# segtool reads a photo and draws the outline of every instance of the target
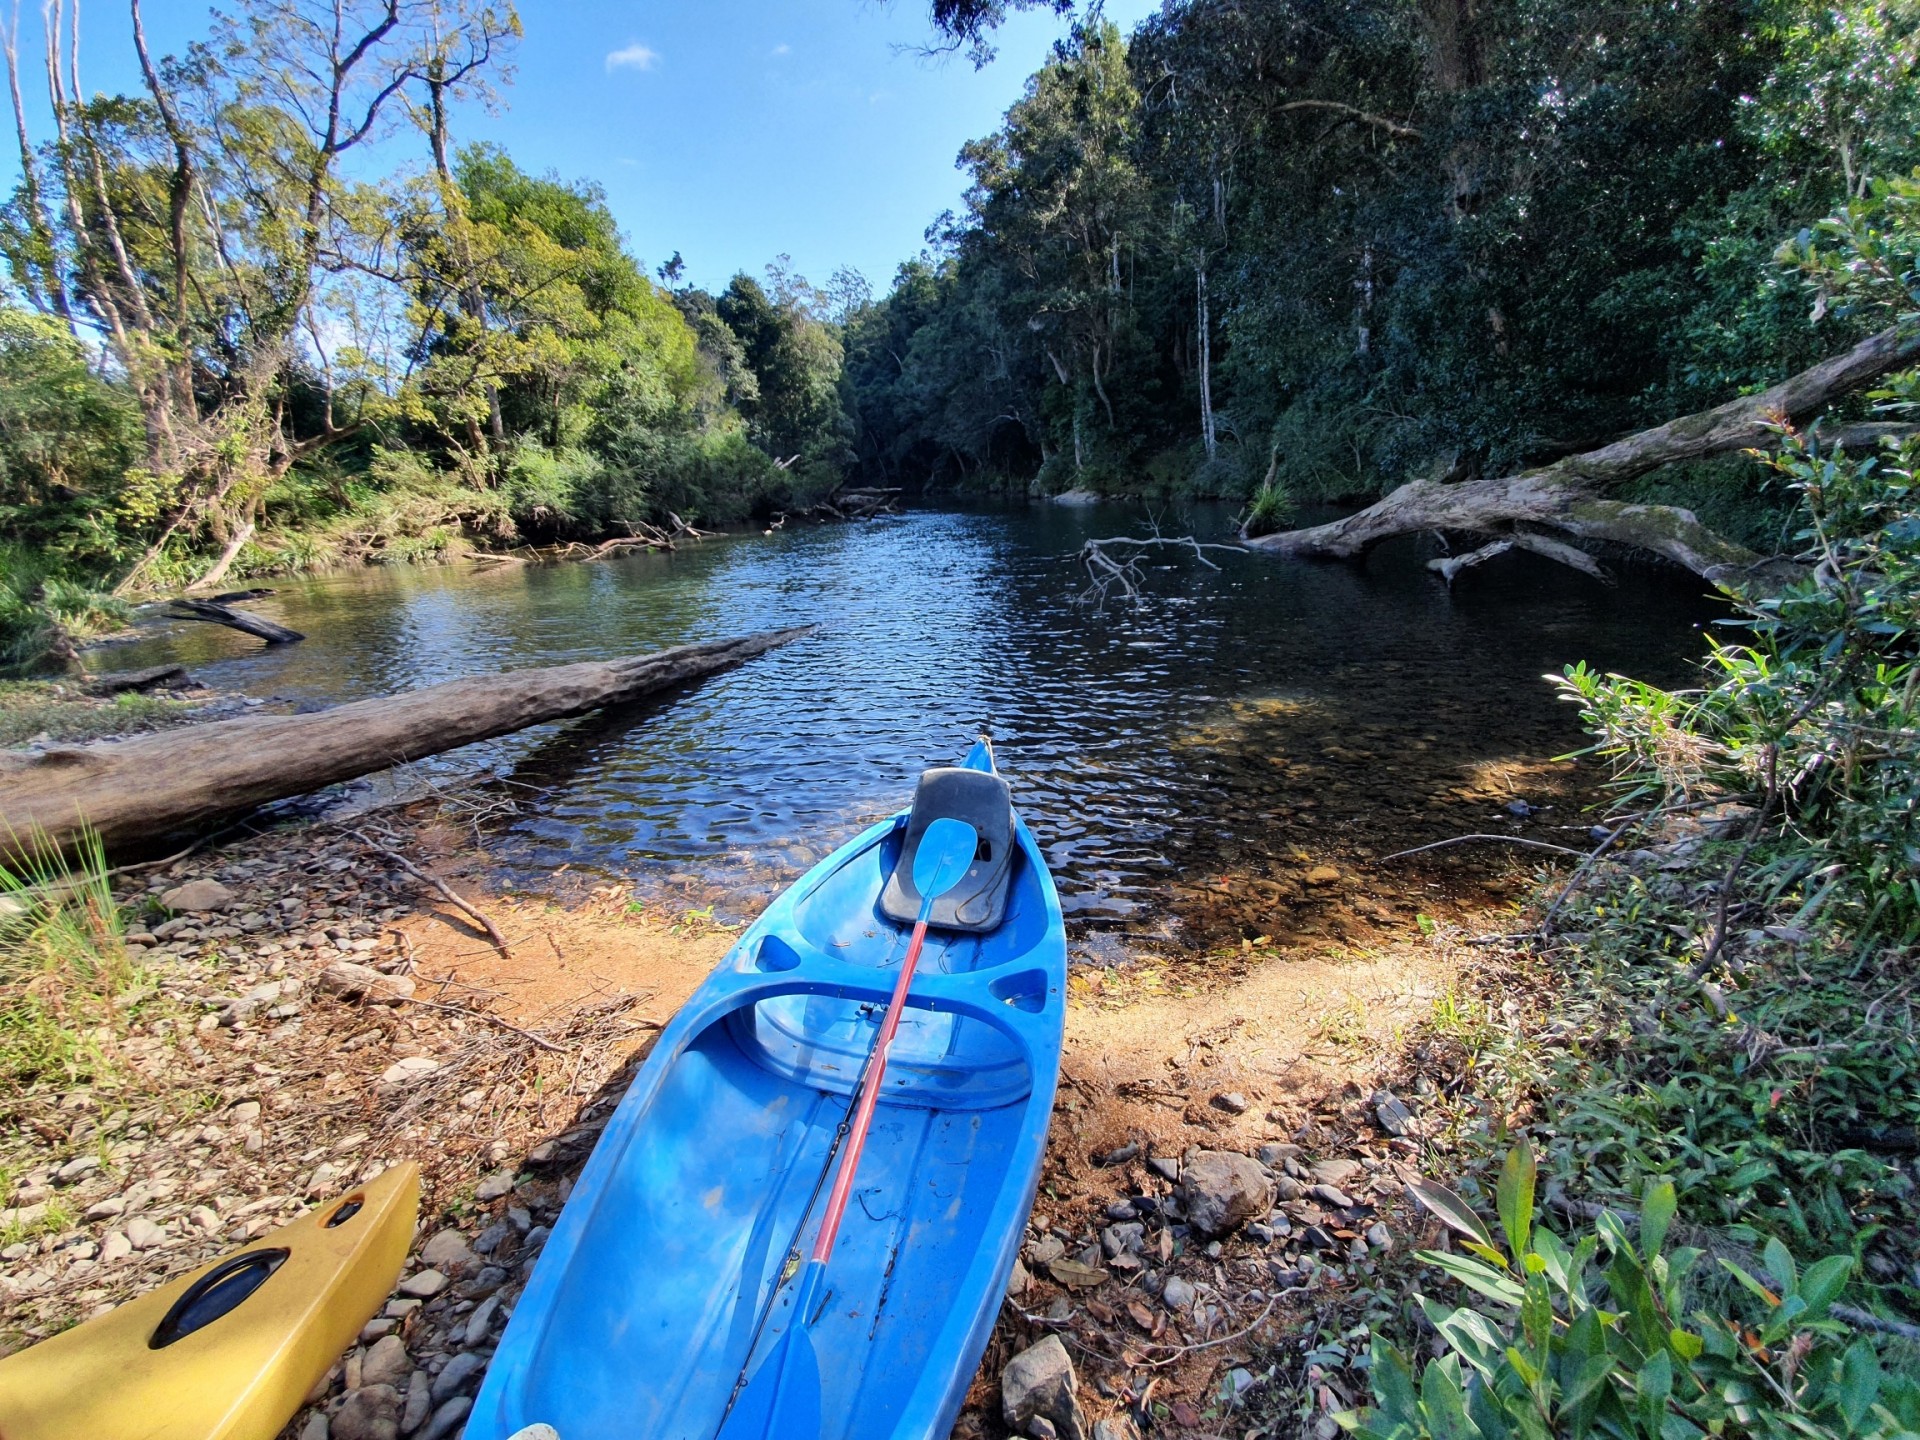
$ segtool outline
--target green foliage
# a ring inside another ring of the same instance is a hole
[[[124,945],[124,927],[98,838],[85,835],[72,855],[61,854],[42,837],[5,837],[18,857],[0,864],[0,1076],[13,1089],[53,1076],[68,1083],[82,1082],[111,1069],[110,1043],[138,973]]]
[[[1844,306],[1817,306],[1806,276],[1767,264],[1779,239],[1916,162],[1920,8],[1903,3],[1810,8],[1780,0],[1619,8],[1520,0],[1446,16],[1412,0],[1246,5],[1174,0],[1127,38],[1094,23],[1073,30],[994,133],[962,151],[973,180],[964,215],[935,222],[932,254],[900,271],[891,295],[849,324],[848,379],[861,464],[874,478],[1039,473],[1049,489],[1081,483],[1140,490],[1144,460],[1203,437],[1203,380],[1208,381],[1219,439],[1196,489],[1250,497],[1269,475],[1298,500],[1354,498],[1440,466],[1465,474],[1550,458],[1777,380],[1858,337],[1866,315]],[[1752,476],[1720,468],[1660,477],[1661,499],[1701,505],[1743,535],[1772,534],[1780,511],[1753,498]]]
[[[1508,1154],[1496,1189],[1502,1245],[1458,1195],[1435,1184],[1416,1185],[1415,1196],[1461,1238],[1466,1255],[1426,1250],[1418,1256],[1479,1299],[1474,1306],[1452,1307],[1423,1298],[1420,1305],[1447,1352],[1419,1369],[1396,1346],[1376,1338],[1370,1367],[1373,1408],[1337,1417],[1360,1440],[1539,1440],[1596,1435],[1616,1440],[1682,1440],[1686,1437],[1898,1437],[1920,1431],[1920,1383],[1884,1369],[1874,1344],[1831,1319],[1855,1265],[1848,1255],[1828,1256],[1802,1270],[1779,1241],[1767,1245],[1762,1274],[1725,1259],[1719,1262],[1739,1283],[1746,1305],[1689,1310],[1690,1284],[1703,1252],[1666,1243],[1679,1207],[1672,1184],[1649,1182],[1641,1202],[1637,1241],[1620,1215],[1607,1210],[1572,1248],[1535,1220],[1535,1159],[1524,1143]]]
[[[131,614],[127,604],[67,575],[55,557],[28,546],[0,539],[0,671],[29,671],[50,663],[64,663],[72,659],[72,642],[124,627]]]
[[[1682,696],[1575,667],[1562,682],[1627,785],[1672,805],[1700,795],[1756,795],[1784,827],[1769,836],[1758,869],[1771,895],[1801,894],[1807,916],[1822,912],[1863,947],[1881,937],[1912,944],[1920,935],[1920,790],[1916,790],[1920,727],[1920,522],[1915,519],[1915,471],[1920,445],[1889,446],[1878,456],[1856,457],[1783,430],[1778,454],[1768,463],[1803,507],[1798,538],[1807,578],[1740,602],[1749,643],[1715,645],[1702,691]]]

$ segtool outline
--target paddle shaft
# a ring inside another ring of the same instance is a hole
[[[831,1255],[844,1214],[886,1070],[888,1052],[895,1033],[925,939],[933,897],[928,897],[923,903],[888,1008],[875,1039],[873,1054],[810,1261],[823,1266]]]

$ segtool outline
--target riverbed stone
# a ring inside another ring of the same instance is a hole
[[[454,1433],[471,1411],[473,1402],[468,1396],[458,1396],[449,1400],[435,1410],[430,1420],[419,1433],[417,1440],[443,1440]]]
[[[403,1383],[413,1370],[413,1363],[404,1342],[396,1335],[390,1334],[376,1341],[368,1350],[362,1362],[362,1385],[383,1384],[397,1386]]]
[[[363,999],[369,1003],[398,1003],[412,997],[416,988],[414,980],[404,975],[388,975],[369,966],[345,960],[337,960],[328,964],[320,973],[319,984],[322,990],[346,999]]]
[[[424,1370],[414,1370],[409,1378],[406,1390],[400,1422],[400,1429],[403,1435],[410,1435],[426,1421],[433,1409],[430,1392],[430,1381]]]
[[[463,1351],[453,1356],[431,1383],[431,1398],[435,1407],[465,1390],[484,1372],[487,1363],[482,1357],[470,1351]]]
[[[340,1410],[333,1416],[330,1427],[332,1440],[398,1440],[401,1403],[399,1392],[390,1384],[364,1385],[350,1392]]]
[[[1077,1399],[1077,1384],[1070,1356],[1058,1335],[1049,1335],[1012,1359],[1002,1375],[1003,1418],[1015,1433],[1025,1432],[1031,1420],[1044,1417],[1064,1440],[1086,1440],[1085,1420]]]
[[[142,1216],[135,1216],[125,1227],[126,1238],[133,1249],[143,1251],[155,1248],[165,1243],[168,1237],[164,1227]]]
[[[439,1294],[449,1283],[446,1274],[434,1269],[426,1269],[403,1279],[397,1288],[400,1295],[411,1298],[429,1299]]]
[[[160,904],[174,913],[202,913],[223,910],[234,904],[235,895],[225,885],[210,879],[197,879],[167,890],[160,895]]]
[[[1413,1116],[1407,1106],[1389,1090],[1378,1090],[1370,1100],[1377,1120],[1383,1130],[1396,1137],[1406,1137],[1413,1127]]]
[[[1251,1158],[1230,1151],[1189,1150],[1182,1162],[1179,1193],[1191,1227],[1205,1237],[1228,1235],[1248,1220],[1265,1216],[1271,1205],[1272,1188],[1260,1166]]]
[[[1162,1289],[1161,1298],[1164,1305],[1171,1310],[1188,1310],[1197,1296],[1192,1284],[1179,1276],[1173,1276],[1166,1280]]]
[[[420,1250],[420,1260],[430,1267],[445,1272],[456,1272],[471,1265],[476,1260],[467,1237],[457,1229],[448,1228],[436,1232]]]

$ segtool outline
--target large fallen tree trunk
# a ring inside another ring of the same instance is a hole
[[[1434,529],[1513,537],[1515,546],[1567,560],[1586,552],[1561,544],[1567,555],[1553,555],[1553,546],[1527,543],[1541,531],[1652,552],[1720,585],[1767,573],[1775,564],[1720,536],[1689,511],[1671,506],[1631,504],[1605,498],[1608,490],[1668,464],[1768,445],[1778,420],[1805,421],[1833,401],[1920,359],[1920,329],[1899,325],[1764,390],[1516,475],[1451,483],[1435,480],[1412,481],[1350,517],[1310,528],[1244,538],[1252,548],[1289,555],[1355,559],[1386,538]],[[1856,447],[1873,431],[1901,432],[1905,426],[1846,426],[1845,441]]]
[[[110,846],[147,840],[463,745],[638,698],[734,665],[807,633],[805,627],[759,633],[727,641],[676,647],[652,655],[476,676],[397,695],[344,704],[320,713],[250,717],[198,725],[123,741],[0,756],[0,856],[47,840],[66,847],[88,826]]]

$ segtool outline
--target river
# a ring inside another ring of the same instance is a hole
[[[476,746],[433,764],[442,773],[494,768],[520,804],[489,841],[516,883],[537,887],[556,871],[630,874],[642,896],[739,917],[862,824],[903,803],[920,768],[954,757],[985,727],[1053,864],[1067,910],[1082,932],[1167,922],[1175,885],[1323,860],[1340,864],[1492,823],[1502,794],[1549,806],[1527,834],[1583,831],[1592,777],[1571,789],[1548,760],[1583,743],[1575,714],[1540,677],[1578,659],[1662,683],[1682,682],[1715,612],[1688,577],[1638,572],[1613,590],[1532,557],[1510,556],[1446,589],[1424,570],[1411,540],[1382,547],[1363,568],[1291,562],[1241,553],[1159,551],[1145,564],[1143,598],[1090,606],[1076,552],[1087,536],[1146,533],[1138,510],[1042,508],[916,512],[872,522],[732,537],[596,563],[375,568],[283,581],[253,608],[308,634],[304,644],[272,649],[215,626],[167,623],[114,659],[117,666],[180,658],[209,684],[304,705],[329,704],[503,668],[621,655],[776,626],[814,624],[813,635],[681,694]],[[1222,540],[1228,516],[1204,506],[1163,524]]]

